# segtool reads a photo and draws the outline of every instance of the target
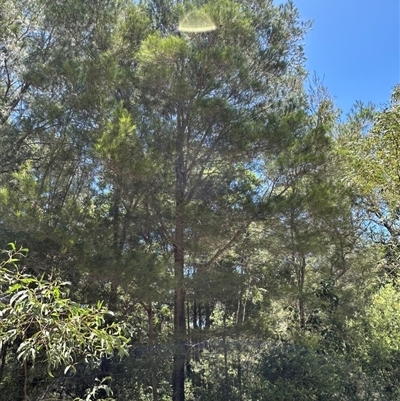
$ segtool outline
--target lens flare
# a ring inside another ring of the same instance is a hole
[[[183,15],[179,20],[178,30],[184,32],[195,33],[199,33],[212,31],[216,29],[217,27],[210,17],[203,11],[199,10],[193,10]]]

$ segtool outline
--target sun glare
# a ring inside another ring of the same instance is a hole
[[[178,30],[184,32],[195,33],[199,33],[212,31],[217,28],[215,24],[209,16],[205,12],[198,10],[194,10],[182,16],[179,21]]]

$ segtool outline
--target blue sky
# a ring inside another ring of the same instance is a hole
[[[311,73],[315,72],[329,90],[337,105],[345,113],[349,112],[352,105],[358,100],[365,102],[372,102],[380,106],[389,101],[392,88],[400,81],[400,0],[293,0],[300,13],[302,20],[313,20],[312,30],[308,32],[305,43],[305,48],[307,59],[307,68]],[[276,4],[285,2],[281,0],[275,0]]]

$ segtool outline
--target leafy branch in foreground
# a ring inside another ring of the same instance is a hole
[[[88,363],[99,363],[103,357],[112,356],[116,352],[121,357],[128,354],[128,341],[125,325],[114,323],[106,324],[105,317],[111,314],[99,301],[95,306],[80,305],[68,298],[68,287],[70,283],[51,278],[45,279],[44,277],[36,278],[26,273],[18,265],[19,260],[25,256],[27,249],[16,249],[15,244],[10,244],[11,249],[3,252],[8,256],[0,265],[0,316],[1,320],[0,333],[0,353],[5,352],[9,346],[15,346],[17,359],[22,362],[25,372],[25,384],[30,370],[37,362],[44,363],[50,376],[55,368],[64,368],[64,373],[75,370],[76,364],[81,361]]]

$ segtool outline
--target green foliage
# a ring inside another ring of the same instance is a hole
[[[370,305],[366,308],[365,315],[351,321],[350,326],[352,336],[351,343],[354,348],[354,357],[358,358],[363,370],[369,375],[381,392],[387,396],[389,400],[396,400],[399,395],[398,391],[400,380],[400,373],[397,362],[400,354],[399,347],[399,337],[400,311],[399,307],[400,295],[397,288],[392,284],[389,284],[379,289],[372,297]]]
[[[176,375],[179,360],[180,385],[187,400],[353,400],[398,398],[398,339],[399,195],[398,134],[399,88],[394,89],[392,101],[381,111],[359,105],[346,123],[337,123],[338,113],[326,90],[317,83],[306,93],[303,42],[309,23],[302,23],[292,1],[275,7],[272,1],[246,0],[175,1],[79,0],[4,0],[0,6],[0,142],[2,161],[0,172],[1,241],[17,241],[32,249],[25,261],[24,250],[11,249],[0,267],[0,379],[5,401],[55,396],[65,399],[167,400],[171,398],[171,368]],[[213,30],[195,33],[182,30],[183,15],[210,20]],[[129,339],[134,346],[126,355]]]
[[[84,399],[80,398],[75,398],[74,401],[90,401],[99,399],[96,397],[101,396],[101,399],[105,401],[116,401],[113,397],[112,399],[113,393],[109,386],[107,382],[111,379],[107,377],[101,380],[97,379],[96,378],[96,383],[93,387],[92,389],[88,389],[87,392],[86,396]],[[105,392],[106,398],[100,395]]]
[[[8,258],[0,264],[1,280],[0,284],[3,292],[0,307],[2,322],[0,334],[0,352],[4,347],[16,345],[16,358],[22,363],[34,367],[37,362],[46,364],[50,376],[53,370],[63,366],[65,373],[76,370],[75,365],[83,360],[87,362],[97,364],[103,357],[112,356],[116,350],[121,358],[128,353],[126,330],[125,325],[114,323],[106,324],[106,318],[111,312],[104,308],[100,302],[95,306],[84,306],[72,301],[68,297],[68,282],[64,282],[54,279],[36,278],[23,272],[18,266],[19,258],[26,254],[26,249],[17,250],[14,244],[8,254]]]
[[[289,344],[283,344],[270,348],[264,355],[261,365],[261,375],[267,381],[263,385],[260,394],[262,400],[314,400],[353,400],[378,399],[373,387],[363,375],[359,374],[356,369],[346,366],[346,362],[338,355],[319,354],[309,349],[297,347]]]
[[[379,290],[377,293],[372,296],[372,304],[366,311],[366,320],[370,326],[368,330],[369,336],[369,345],[373,348],[378,348],[383,356],[388,353],[397,352],[399,351],[400,343],[399,324],[400,326],[400,292],[392,285],[387,285]]]

